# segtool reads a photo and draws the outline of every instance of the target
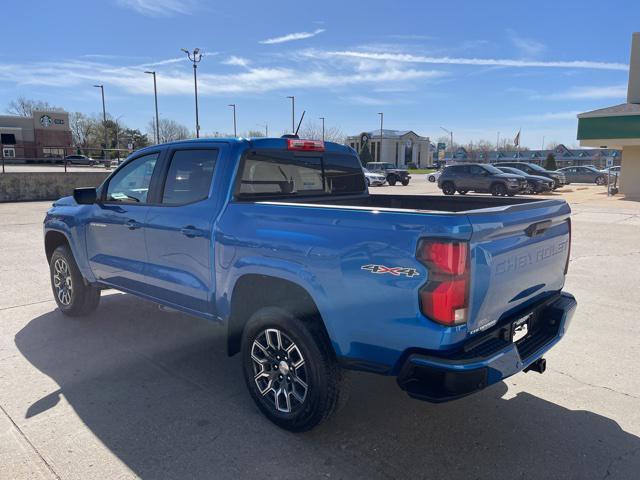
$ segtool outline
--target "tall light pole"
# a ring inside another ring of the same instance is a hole
[[[108,154],[107,150],[108,146],[108,134],[106,122],[106,109],[105,104],[104,85],[100,84],[101,85],[94,85],[95,88],[100,88],[101,90],[103,117],[104,141],[104,159],[107,160],[108,158]]]
[[[234,137],[237,137],[236,120],[236,104],[229,104],[228,106],[233,108],[233,121],[234,133]]]
[[[196,132],[196,138],[199,138],[200,125],[199,124],[198,100],[197,81],[197,63],[201,62],[202,55],[199,48],[195,48],[192,53],[188,50],[183,48],[182,51],[186,54],[188,58],[193,64],[194,81],[195,101]]]
[[[145,71],[144,73],[153,75],[154,94],[155,106],[155,126],[156,144],[160,143],[159,127],[159,123],[158,100],[157,94],[156,71]]]
[[[287,98],[291,99],[292,109],[292,133],[294,133],[296,129],[295,124],[295,96],[288,96],[285,98]]]
[[[383,112],[378,112],[378,115],[380,115],[380,143],[378,149],[377,155],[378,157],[377,161],[381,161],[382,157],[381,156],[382,145],[383,133],[383,119],[384,115]]]
[[[453,137],[453,132],[443,127],[440,127],[441,129],[450,135],[451,154],[451,159],[453,162],[454,156]]]
[[[322,140],[324,143],[325,137],[325,117],[319,117],[319,118],[322,122]]]

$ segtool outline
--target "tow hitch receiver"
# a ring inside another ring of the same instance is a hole
[[[546,368],[546,359],[542,358],[540,358],[534,362],[524,369],[524,372],[534,371],[541,374],[545,372]]]

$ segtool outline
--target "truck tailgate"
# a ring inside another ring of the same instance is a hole
[[[552,200],[510,206],[499,209],[480,210],[467,214],[473,229],[471,240],[471,286],[468,317],[468,330],[473,333],[490,327],[502,317],[525,303],[542,297],[546,294],[559,291],[563,287],[570,240],[570,208],[566,202]]]

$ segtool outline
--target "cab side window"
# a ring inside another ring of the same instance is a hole
[[[159,154],[153,153],[133,160],[118,171],[110,180],[107,188],[106,197],[106,202],[138,203],[146,203],[152,176]]]
[[[172,156],[165,183],[162,199],[162,204],[178,205],[196,202],[208,197],[214,170],[219,150],[213,149],[190,149],[175,151]]]

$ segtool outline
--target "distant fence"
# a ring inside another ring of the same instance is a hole
[[[132,152],[127,149],[104,149],[86,148],[63,146],[42,146],[15,144],[0,144],[0,160],[2,168],[1,172],[6,173],[5,165],[12,164],[54,164],[63,165],[65,173],[68,165],[93,163],[108,166],[123,160]]]
[[[74,188],[97,186],[101,184],[110,172],[104,171],[96,171],[92,172],[31,172],[5,173],[0,176],[0,202],[32,201],[37,200],[54,200],[73,193]]]

